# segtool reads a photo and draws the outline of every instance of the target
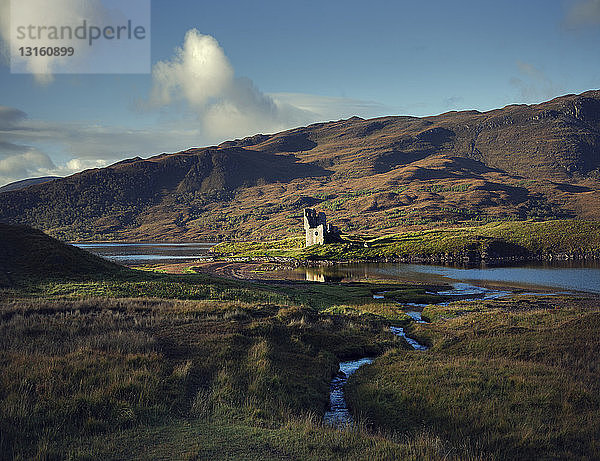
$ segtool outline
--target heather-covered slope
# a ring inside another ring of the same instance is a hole
[[[0,195],[0,221],[29,224],[66,239],[83,238],[159,239],[168,240],[204,238],[267,238],[298,233],[301,228],[301,211],[304,206],[318,206],[345,230],[382,234],[410,228],[452,224],[458,222],[565,217],[600,219],[600,91],[591,91],[578,95],[568,95],[536,106],[514,105],[488,112],[451,112],[432,117],[387,117],[365,121],[357,117],[335,122],[321,123],[272,135],[258,135],[208,148],[196,148],[174,154],[164,154],[145,160],[134,158],[103,169],[89,170],[70,177]]]

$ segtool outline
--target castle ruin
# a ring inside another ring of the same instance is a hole
[[[304,208],[304,227],[306,234],[306,246],[319,245],[336,242],[340,240],[340,233],[338,227],[326,223],[326,216],[324,212],[317,213],[314,209],[308,208]]]

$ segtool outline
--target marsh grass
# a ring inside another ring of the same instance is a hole
[[[384,320],[383,324],[386,328],[392,325],[408,325],[413,319],[405,313],[403,308],[396,303],[382,302],[374,303],[374,302],[356,305],[337,305],[327,308],[322,312],[350,316],[370,316]]]
[[[428,288],[411,288],[407,289],[386,291],[384,294],[385,298],[401,303],[406,303],[433,304],[442,302],[449,298],[443,296],[430,293]]]
[[[175,276],[158,274],[142,274],[146,276],[136,280],[121,279],[107,280],[67,281],[62,280],[48,281],[25,288],[25,292],[37,297],[64,298],[97,297],[120,298],[142,297],[155,298],[168,298],[197,300],[208,299],[230,301],[283,303],[290,301],[285,295],[272,290],[263,289],[259,286],[251,286],[238,284],[231,282],[208,281],[201,276],[193,275],[183,275],[181,279],[176,279]]]
[[[323,415],[328,403],[329,382],[342,358],[381,353],[390,348],[403,346],[400,341],[382,328],[381,318],[320,313],[308,307],[221,301],[138,299],[33,300],[5,301],[0,310],[0,394],[2,401],[0,420],[0,451],[3,459],[56,458],[69,443],[84,444],[93,439],[110,438],[119,434],[137,435],[182,419],[202,420],[205,427],[228,427],[234,434],[237,426],[280,428],[291,421],[292,415]],[[86,453],[73,445],[73,453]]]
[[[265,460],[377,460],[386,461],[400,459],[410,461],[426,460],[470,461],[494,459],[484,456],[474,448],[464,443],[456,447],[426,431],[409,438],[403,436],[393,440],[386,436],[371,433],[363,427],[353,426],[341,430],[324,426],[314,414],[291,415],[286,422],[276,427],[269,427],[242,423],[234,424],[198,419],[189,419],[173,421],[167,425],[131,429],[110,434],[73,440],[58,453],[73,459],[173,459],[204,460],[208,459],[260,461]],[[57,453],[56,448],[49,444],[44,446],[45,454]]]
[[[395,302],[372,299],[374,292],[395,290],[394,296],[413,303],[428,287],[378,283],[372,284],[250,283],[195,274],[173,275],[123,271],[99,277],[87,275],[64,279],[23,279],[18,286],[5,290],[0,305],[0,448],[1,459],[316,459],[415,459],[452,460],[593,457],[598,455],[598,370],[600,314],[594,302],[572,298],[539,299],[524,297],[509,300],[452,303],[449,307],[429,306],[425,311],[435,322],[429,325],[413,325]],[[381,359],[357,372],[347,393],[357,424],[341,430],[323,426],[322,417],[328,403],[329,383],[341,360],[382,355]],[[427,354],[413,353],[404,340],[391,334],[389,325],[402,325],[416,338],[433,346]]]
[[[417,432],[423,427],[427,427],[444,439],[456,442],[465,438],[475,441],[487,453],[499,459],[595,459],[600,457],[600,397],[600,387],[598,383],[600,343],[597,333],[600,327],[600,312],[595,301],[563,298],[543,299],[523,298],[498,302],[473,302],[469,311],[466,303],[438,309],[438,320],[431,324],[417,324],[409,329],[411,335],[433,346],[429,352],[390,351],[372,365],[361,369],[351,378],[347,395],[350,403],[371,425],[388,431],[401,430],[406,433]]]
[[[119,273],[104,277],[84,276],[77,278],[48,278],[38,279],[26,278],[20,281],[17,287],[0,292],[0,299],[22,299],[79,300],[83,298],[104,298],[108,299],[129,298],[194,300],[195,301],[210,300],[214,301],[282,305],[303,305],[318,309],[322,309],[341,304],[363,305],[373,303],[373,294],[382,291],[393,291],[395,296],[405,301],[417,302],[425,297],[433,299],[424,291],[447,288],[427,285],[393,284],[386,282],[323,283],[303,282],[253,282],[223,278],[199,273],[173,275],[125,269]]]
[[[8,277],[6,285],[1,283],[0,300],[16,299],[77,300],[84,298],[137,298],[193,300],[207,300],[256,304],[269,304],[281,306],[301,305],[322,309],[341,304],[356,305],[371,303],[374,291],[388,291],[398,298],[417,300],[425,296],[425,285],[415,290],[415,286],[381,283],[330,283],[318,284],[307,282],[256,282],[237,280],[199,273],[167,274],[148,271],[133,270],[110,263],[87,252],[52,239],[40,232],[25,228],[3,228],[3,232],[11,238],[10,243],[18,242],[18,246],[9,250],[18,254],[13,267],[7,267],[8,261],[4,261],[0,271]],[[36,251],[35,257],[26,257],[29,245]],[[60,269],[62,263],[66,264],[64,270]]]

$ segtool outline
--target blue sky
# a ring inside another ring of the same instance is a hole
[[[31,75],[11,74],[6,59],[0,65],[0,185],[18,179],[46,174],[65,174],[139,155],[144,156],[210,144],[258,132],[269,132],[317,121],[345,118],[355,114],[365,117],[384,115],[430,115],[452,110],[470,109],[487,110],[513,103],[537,103],[565,93],[577,93],[600,87],[600,0],[454,1],[331,1],[327,2],[239,1],[208,2],[152,0],[151,57],[154,74],[58,75],[40,81]],[[192,60],[198,51],[209,55],[205,70]],[[176,57],[176,47],[183,47],[186,57]],[[0,12],[4,11],[9,0],[0,0]],[[75,0],[51,0],[63,6]]]

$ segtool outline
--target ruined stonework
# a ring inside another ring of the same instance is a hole
[[[335,226],[326,223],[326,216],[324,212],[317,213],[314,209],[306,208],[304,211],[304,227],[306,234],[306,246],[319,245],[340,241],[339,229]]]

